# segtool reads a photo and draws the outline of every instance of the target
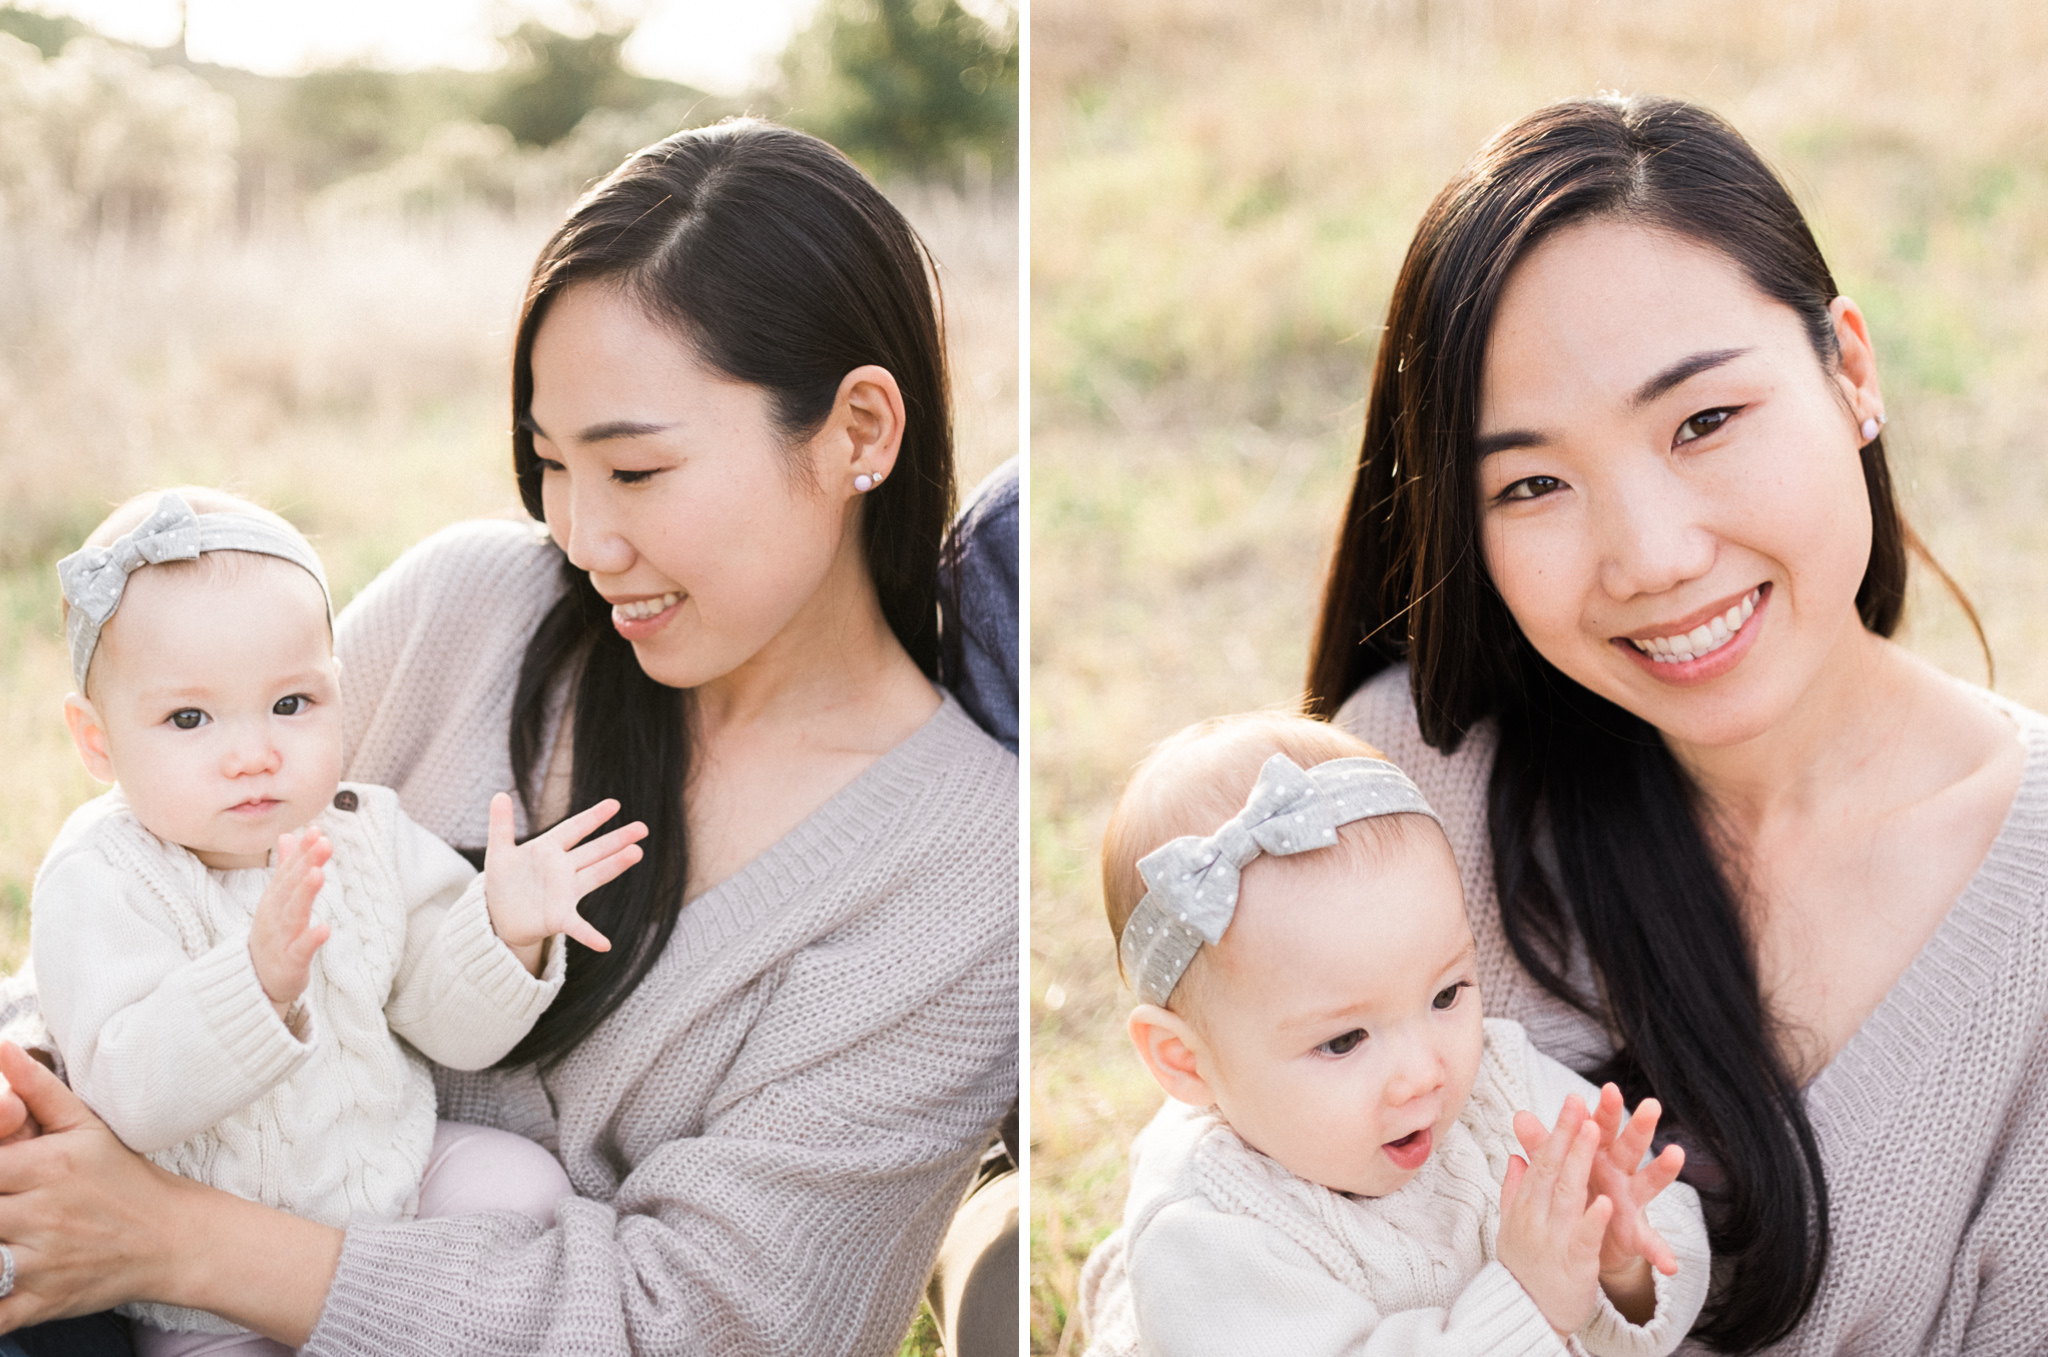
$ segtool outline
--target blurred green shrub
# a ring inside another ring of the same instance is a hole
[[[152,66],[142,54],[87,37],[70,41],[55,58],[8,33],[0,36],[0,223],[63,234],[191,235],[214,225],[233,207],[238,129],[233,103],[185,69]]]
[[[1014,168],[1018,145],[1018,15],[1008,6],[993,24],[963,9],[957,0],[823,0],[809,25],[794,37],[780,60],[789,122],[832,142],[876,175],[977,177]]]

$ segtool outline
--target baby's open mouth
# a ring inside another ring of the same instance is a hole
[[[1412,1170],[1421,1166],[1430,1154],[1432,1138],[1431,1128],[1423,1127],[1398,1139],[1385,1143],[1382,1148],[1395,1165],[1404,1170]]]

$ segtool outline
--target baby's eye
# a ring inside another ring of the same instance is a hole
[[[1680,425],[1674,439],[1674,445],[1681,445],[1707,436],[1722,427],[1737,411],[1733,408],[1716,408],[1693,415]]]
[[[1512,483],[1499,493],[1498,499],[1502,501],[1529,500],[1547,495],[1563,488],[1563,482],[1555,477],[1541,475],[1524,478]]]
[[[193,730],[207,723],[210,718],[203,711],[196,709],[181,709],[172,713],[167,719],[176,728],[182,730]]]
[[[1470,986],[1470,982],[1460,981],[1444,988],[1433,997],[1432,1008],[1439,1011],[1447,1010],[1453,1007],[1457,1001],[1459,991]]]
[[[272,706],[273,714],[281,716],[292,716],[300,714],[310,708],[313,699],[303,694],[293,694],[280,699]]]
[[[1318,1053],[1334,1056],[1342,1056],[1349,1053],[1364,1041],[1368,1034],[1362,1029],[1353,1029],[1323,1043],[1315,1049]]]

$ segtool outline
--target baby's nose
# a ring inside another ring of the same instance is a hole
[[[228,776],[239,776],[275,771],[280,761],[280,756],[275,744],[255,731],[247,731],[237,736],[228,746],[223,756],[223,773]]]

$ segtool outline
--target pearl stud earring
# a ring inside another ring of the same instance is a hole
[[[857,474],[854,480],[854,486],[857,491],[864,493],[870,490],[878,483],[879,479],[866,473]]]
[[[1886,422],[1885,416],[1881,414],[1866,418],[1861,425],[1861,434],[1866,442],[1874,440]]]

